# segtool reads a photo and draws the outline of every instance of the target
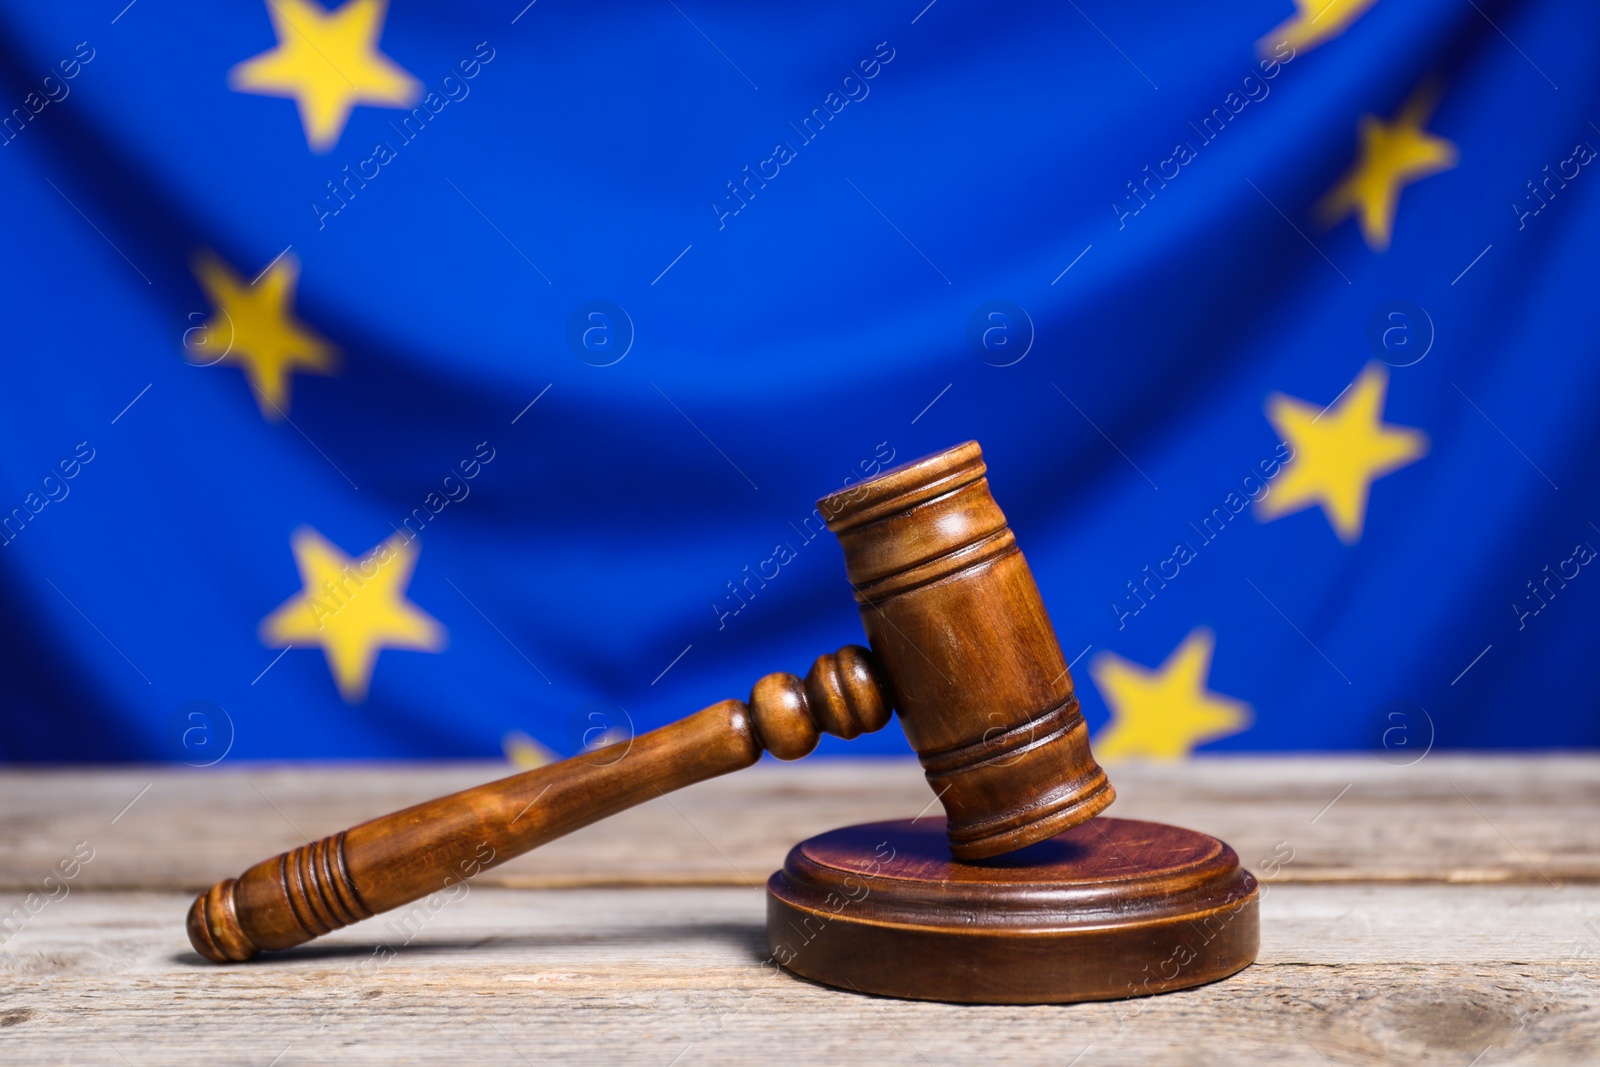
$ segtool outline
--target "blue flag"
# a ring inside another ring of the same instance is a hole
[[[1254,0],[1221,8],[1089,2],[998,10],[944,1],[763,10],[694,0],[608,5],[290,0],[0,6],[0,189],[7,211],[4,387],[0,392],[0,592],[5,600],[3,760],[489,757],[537,762],[658,726],[862,637],[840,554],[813,505],[820,495],[971,438],[1043,591],[1102,757],[1175,759],[1206,750],[1366,749],[1400,763],[1438,747],[1545,748],[1600,744],[1592,665],[1600,600],[1595,266],[1600,210],[1597,9],[1571,0]],[[894,727],[827,752],[907,752]]]

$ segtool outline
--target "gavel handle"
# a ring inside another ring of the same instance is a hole
[[[199,954],[215,962],[245,961],[262,951],[288,948],[365,918],[436,893],[448,893],[480,872],[582,827],[670,791],[753,765],[764,750],[786,760],[809,754],[823,730],[848,738],[884,726],[890,711],[867,649],[850,646],[818,659],[803,682],[791,674],[770,674],[756,684],[749,703],[726,699],[674,723],[632,739],[389,814],[256,864],[237,879],[225,879],[197,897],[188,915],[188,936]]]

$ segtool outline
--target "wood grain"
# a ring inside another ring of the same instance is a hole
[[[223,879],[195,898],[187,923],[192,944],[204,957],[219,962],[247,961],[263,950],[282,950],[443,890],[548,842],[641,803],[695,783],[754,765],[766,750],[783,759],[797,759],[813,750],[823,730],[847,739],[886,725],[890,713],[868,652],[856,645],[817,659],[804,682],[789,673],[768,674],[756,683],[749,703],[726,699],[669,725],[549,764],[382,815],[258,862],[236,878]]]
[[[1600,758],[1581,756],[1462,757],[1433,754],[1414,766],[1394,768],[1369,755],[1312,758],[1210,757],[1173,765],[1113,764],[1119,797],[1109,814],[1191,827],[1229,842],[1252,870],[1279,856],[1283,881],[1600,884]],[[204,770],[132,767],[85,771],[6,768],[0,777],[0,888],[26,892],[80,840],[98,849],[73,884],[79,887],[197,890],[266,856],[321,837],[361,821],[503,775],[504,763],[409,766],[280,767],[239,764]],[[914,759],[824,760],[814,758],[792,766],[771,762],[652,801],[479,876],[482,884],[533,887],[628,885],[761,885],[796,841],[844,824],[917,815],[934,799]]]
[[[839,542],[865,631],[903,730],[945,812],[950,851],[962,862],[997,856],[1055,836],[1105,810],[1116,794],[1089,748],[1089,733],[1065,658],[1030,569],[991,491],[980,446],[970,441],[897,467],[819,500],[818,509]]]
[[[640,1063],[648,1067],[782,1059],[786,1062],[914,1065],[977,1062],[1112,1064],[1410,1064],[1593,1063],[1600,1054],[1600,932],[1600,888],[1424,885],[1341,886],[1267,883],[1260,962],[1224,983],[1137,1001],[1045,1007],[953,1006],[842,995],[763,967],[763,897],[750,888],[657,888],[518,891],[484,888],[438,910],[410,936],[379,922],[350,928],[273,960],[220,969],[192,954],[178,921],[188,901],[182,893],[76,893],[44,910],[0,954],[0,1062],[157,1065],[212,1062],[225,1046],[231,1062],[284,1066],[309,1063]],[[373,956],[378,940],[393,954]]]
[[[239,1063],[490,1063],[644,1063],[646,1067],[766,1059],[925,1065],[971,1062],[1114,1064],[1467,1064],[1600,1062],[1600,762],[1592,757],[1448,757],[1433,753],[1414,767],[1394,768],[1368,756],[1305,759],[1207,758],[1173,766],[1113,766],[1120,797],[1111,814],[1167,821],[1222,836],[1263,879],[1259,962],[1222,984],[1136,1001],[1056,1007],[961,1007],[844,996],[764,968],[763,881],[797,840],[845,823],[918,814],[932,798],[913,759],[764,765],[641,806],[474,879],[465,898],[383,916],[269,961],[233,968],[202,964],[187,946],[181,921],[189,892],[244,862],[387,811],[495,777],[505,766],[18,770],[0,772],[0,916],[19,905],[79,840],[96,849],[68,886],[0,947],[0,1063],[211,1064],[224,1042]],[[515,883],[592,887],[524,892],[494,887]]]
[[[1165,824],[1103,816],[981,865],[955,861],[940,816],[882,821],[831,830],[797,844],[768,883],[767,945],[777,963],[796,975],[846,991],[959,1004],[1058,1004],[1149,995],[1218,981],[1253,963],[1259,948],[1258,885],[1230,847],[1211,836]]]

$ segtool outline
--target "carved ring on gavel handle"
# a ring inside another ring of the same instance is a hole
[[[822,731],[847,739],[884,727],[892,710],[870,652],[858,645],[819,657],[803,681],[790,673],[767,674],[755,684],[748,703],[725,699],[679,721],[633,739],[624,759],[610,746],[389,814],[259,863],[236,879],[225,879],[197,897],[188,915],[188,936],[199,954],[215,962],[245,961],[262,951],[288,948],[357,921],[438,892],[563,835],[662,794],[755,764],[764,750],[785,761],[801,758],[815,749]]]

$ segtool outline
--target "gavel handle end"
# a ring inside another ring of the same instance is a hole
[[[384,911],[419,900],[562,835],[664,793],[755,764],[764,748],[781,758],[794,759],[812,750],[822,729],[846,738],[883,726],[891,713],[867,650],[851,646],[819,659],[804,682],[788,674],[770,675],[758,682],[750,704],[729,699],[619,746],[611,746],[383,816],[258,863],[239,876],[218,883],[195,899],[187,918],[188,938],[199,955],[218,963],[249,961],[260,952],[286,949]]]
[[[255,956],[260,950],[246,935],[239,920],[235,900],[237,879],[229,878],[216,884],[196,898],[188,913],[187,930],[190,941],[195,950],[209,960],[220,963],[246,961]]]

